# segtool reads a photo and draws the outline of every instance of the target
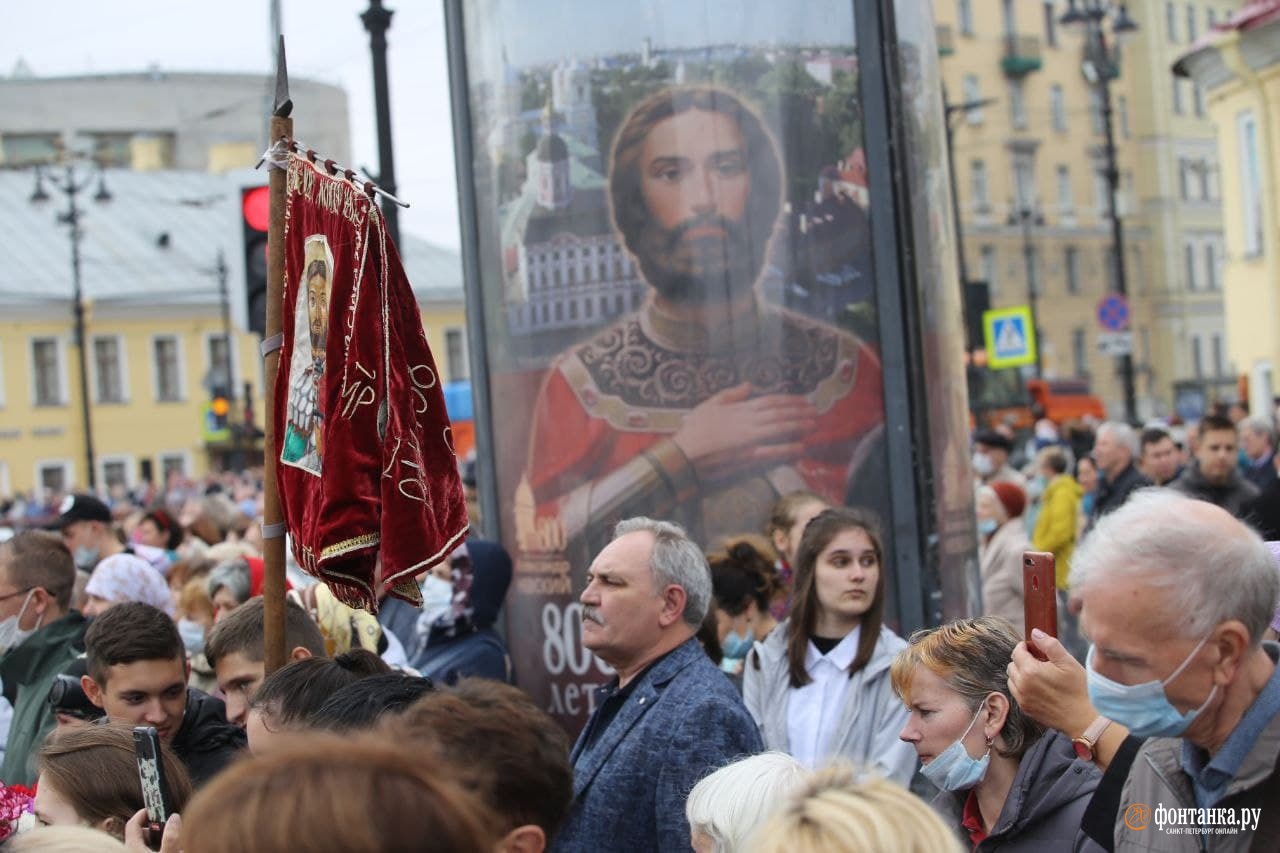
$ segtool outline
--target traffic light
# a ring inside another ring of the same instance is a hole
[[[267,294],[267,244],[269,217],[269,191],[267,185],[242,188],[242,221],[247,314],[249,330],[265,337]]]

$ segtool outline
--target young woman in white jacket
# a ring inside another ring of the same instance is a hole
[[[807,766],[816,767],[836,756],[906,785],[916,770],[915,751],[897,739],[908,714],[890,685],[889,668],[897,652],[906,647],[904,640],[882,625],[884,605],[883,549],[873,522],[863,514],[842,507],[823,511],[806,526],[797,551],[794,593],[788,618],[755,647],[744,668],[744,698],[748,709],[760,726],[766,749],[785,751]]]

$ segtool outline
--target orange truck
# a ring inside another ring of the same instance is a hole
[[[1003,423],[1019,432],[1033,428],[1037,417],[1045,417],[1060,425],[1091,415],[1099,420],[1106,420],[1106,409],[1100,398],[1090,393],[1087,381],[1076,379],[1022,379],[1020,371],[1009,369],[996,371],[985,367],[971,366],[969,370],[970,408],[975,426],[994,427]]]

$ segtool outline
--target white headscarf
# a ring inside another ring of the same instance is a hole
[[[87,594],[116,603],[135,601],[146,603],[159,609],[172,617],[174,612],[170,591],[162,575],[146,561],[132,554],[122,553],[103,559],[96,567],[85,588]]]

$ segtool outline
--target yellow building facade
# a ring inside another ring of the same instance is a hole
[[[1224,280],[1226,340],[1230,359],[1247,378],[1252,412],[1271,413],[1277,389],[1276,365],[1280,365],[1280,213],[1277,180],[1280,176],[1280,2],[1256,3],[1177,61],[1175,71],[1206,91],[1208,111],[1217,130],[1217,147],[1222,153],[1221,181],[1226,255]]]
[[[215,372],[226,365],[222,319],[217,305],[154,304],[126,306],[89,304],[86,322],[87,371],[97,485],[102,489],[139,486],[147,478],[160,485],[172,470],[196,479],[229,461],[227,454],[236,449],[225,436],[210,432],[208,420]],[[70,314],[60,317],[9,306],[0,319],[0,497],[86,487],[87,462],[78,358]],[[435,299],[420,304],[424,329],[442,375],[450,382],[467,378],[464,312],[461,300]],[[232,374],[236,391],[228,421],[244,423],[246,386],[250,389],[249,407],[257,429],[263,427],[265,378],[256,336],[233,328]],[[242,447],[251,465],[260,465],[261,442],[242,439]]]
[[[1114,418],[1124,416],[1119,360],[1099,350],[1098,302],[1116,288],[1107,193],[1102,98],[1083,72],[1085,55],[1083,34],[1059,23],[1067,3],[1036,0],[937,0],[935,7],[947,100],[954,106],[992,99],[982,109],[952,109],[955,176],[968,280],[988,282],[994,308],[1036,302],[1045,377],[1086,379]],[[1118,208],[1124,228],[1126,282],[1131,310],[1132,353],[1139,418],[1173,414],[1182,381],[1196,378],[1209,387],[1230,373],[1224,348],[1221,297],[1221,214],[1216,195],[1217,158],[1212,125],[1191,85],[1176,91],[1168,65],[1179,48],[1168,44],[1168,18],[1182,38],[1228,16],[1234,3],[1169,3],[1143,0],[1127,4],[1140,29],[1121,49],[1120,77],[1110,84],[1119,181]]]

